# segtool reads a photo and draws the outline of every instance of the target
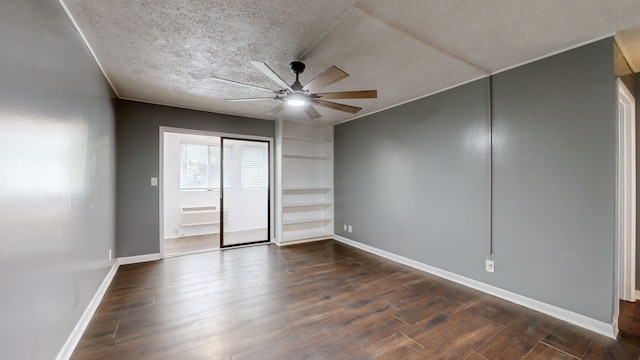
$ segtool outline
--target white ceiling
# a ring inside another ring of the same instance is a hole
[[[640,58],[640,0],[520,0],[404,0],[400,1],[374,0],[351,1],[343,0],[249,0],[245,1],[211,0],[60,0],[83,35],[119,98],[259,118],[273,118],[265,114],[280,103],[274,100],[255,102],[228,102],[225,98],[270,96],[263,91],[212,80],[212,76],[278,89],[276,85],[251,65],[250,61],[264,61],[290,84],[296,79],[289,67],[291,60],[302,59],[307,67],[300,80],[303,84],[334,64],[351,76],[326,88],[321,92],[378,89],[378,99],[342,100],[335,101],[364,108],[355,115],[316,106],[322,117],[314,122],[336,123],[384,109],[604,37],[619,33],[617,38],[626,56]],[[279,116],[310,121],[303,111],[285,110]],[[629,60],[634,70],[639,71],[640,62]]]

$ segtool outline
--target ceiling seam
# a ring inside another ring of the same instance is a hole
[[[316,41],[315,41],[298,55],[297,60],[303,61],[307,55],[313,51],[324,38],[336,28],[346,17],[350,12],[351,8],[350,8],[345,11],[341,17],[330,26],[327,30],[322,33]]]
[[[431,44],[408,33],[393,26],[354,6],[352,8],[362,15],[366,18],[377,24],[382,26],[408,39],[418,43],[427,48],[456,61],[474,69],[486,75],[490,75],[490,71],[489,71],[471,63],[456,56],[442,49]]]
[[[81,38],[85,46],[106,80],[116,97],[120,99],[121,97],[119,94],[110,78],[108,77],[106,72],[100,61],[98,59],[93,49],[84,34],[81,30],[77,22],[66,5],[62,0],[58,0],[58,1],[66,15],[69,20]]]
[[[256,119],[261,120],[274,121],[275,119],[268,117],[264,117],[243,115],[239,113],[229,112],[224,112],[217,110],[216,111],[195,106],[187,106],[174,104],[167,102],[149,100],[145,100],[137,98],[129,97],[119,97],[120,101],[121,100],[136,102],[154,105],[183,109],[195,111],[203,112],[211,114],[216,114]]]

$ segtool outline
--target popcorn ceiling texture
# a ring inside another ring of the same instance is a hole
[[[377,89],[380,97],[374,100],[337,100],[342,103],[363,107],[357,115],[316,107],[323,117],[317,122],[334,123],[392,106],[601,37],[623,30],[628,34],[640,27],[640,4],[637,0],[597,1],[576,0],[570,1],[543,0],[530,2],[442,0],[408,0],[400,2],[377,0],[348,1],[336,0],[221,1],[215,0],[167,1],[146,1],[62,0],[83,33],[119,97],[135,100],[259,118],[271,118],[265,114],[279,103],[271,100],[256,102],[226,102],[225,98],[270,96],[268,92],[215,81],[209,77],[214,76],[276,89],[276,85],[251,65],[249,61],[264,61],[290,84],[296,79],[288,64],[303,55],[307,68],[300,78],[303,84],[334,64],[351,76],[322,91]],[[620,47],[638,56],[637,37],[626,36]],[[279,115],[287,118],[307,119],[303,113],[287,110]]]

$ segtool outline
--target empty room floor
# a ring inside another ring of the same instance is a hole
[[[217,232],[212,234],[198,235],[164,239],[165,255],[176,255],[188,253],[215,250],[220,248],[220,236]],[[225,244],[237,244],[250,243],[263,240],[268,238],[268,228],[258,229],[228,232],[224,234]]]
[[[208,250],[214,250],[220,248],[219,234],[208,234],[206,235],[202,235],[183,237],[165,239],[165,255],[181,254],[184,253]]]
[[[433,359],[639,359],[640,343],[632,339],[616,341],[542,314],[331,240],[318,242],[282,247],[265,245],[196,254],[140,264],[121,266],[104,298],[74,353],[73,359]]]

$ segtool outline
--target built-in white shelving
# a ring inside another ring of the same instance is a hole
[[[298,219],[293,219],[283,220],[283,225],[304,224],[311,223],[315,223],[326,222],[331,220],[331,218],[302,218]]]
[[[281,242],[283,243],[299,241],[299,240],[312,239],[321,239],[327,237],[327,233],[323,231],[313,232],[306,231],[303,235],[289,232],[284,234]]]
[[[277,181],[279,185],[276,196],[276,241],[283,243],[330,237],[333,232],[333,136],[332,127],[321,127],[317,126],[278,120],[276,128],[276,154],[279,161],[276,165]]]

